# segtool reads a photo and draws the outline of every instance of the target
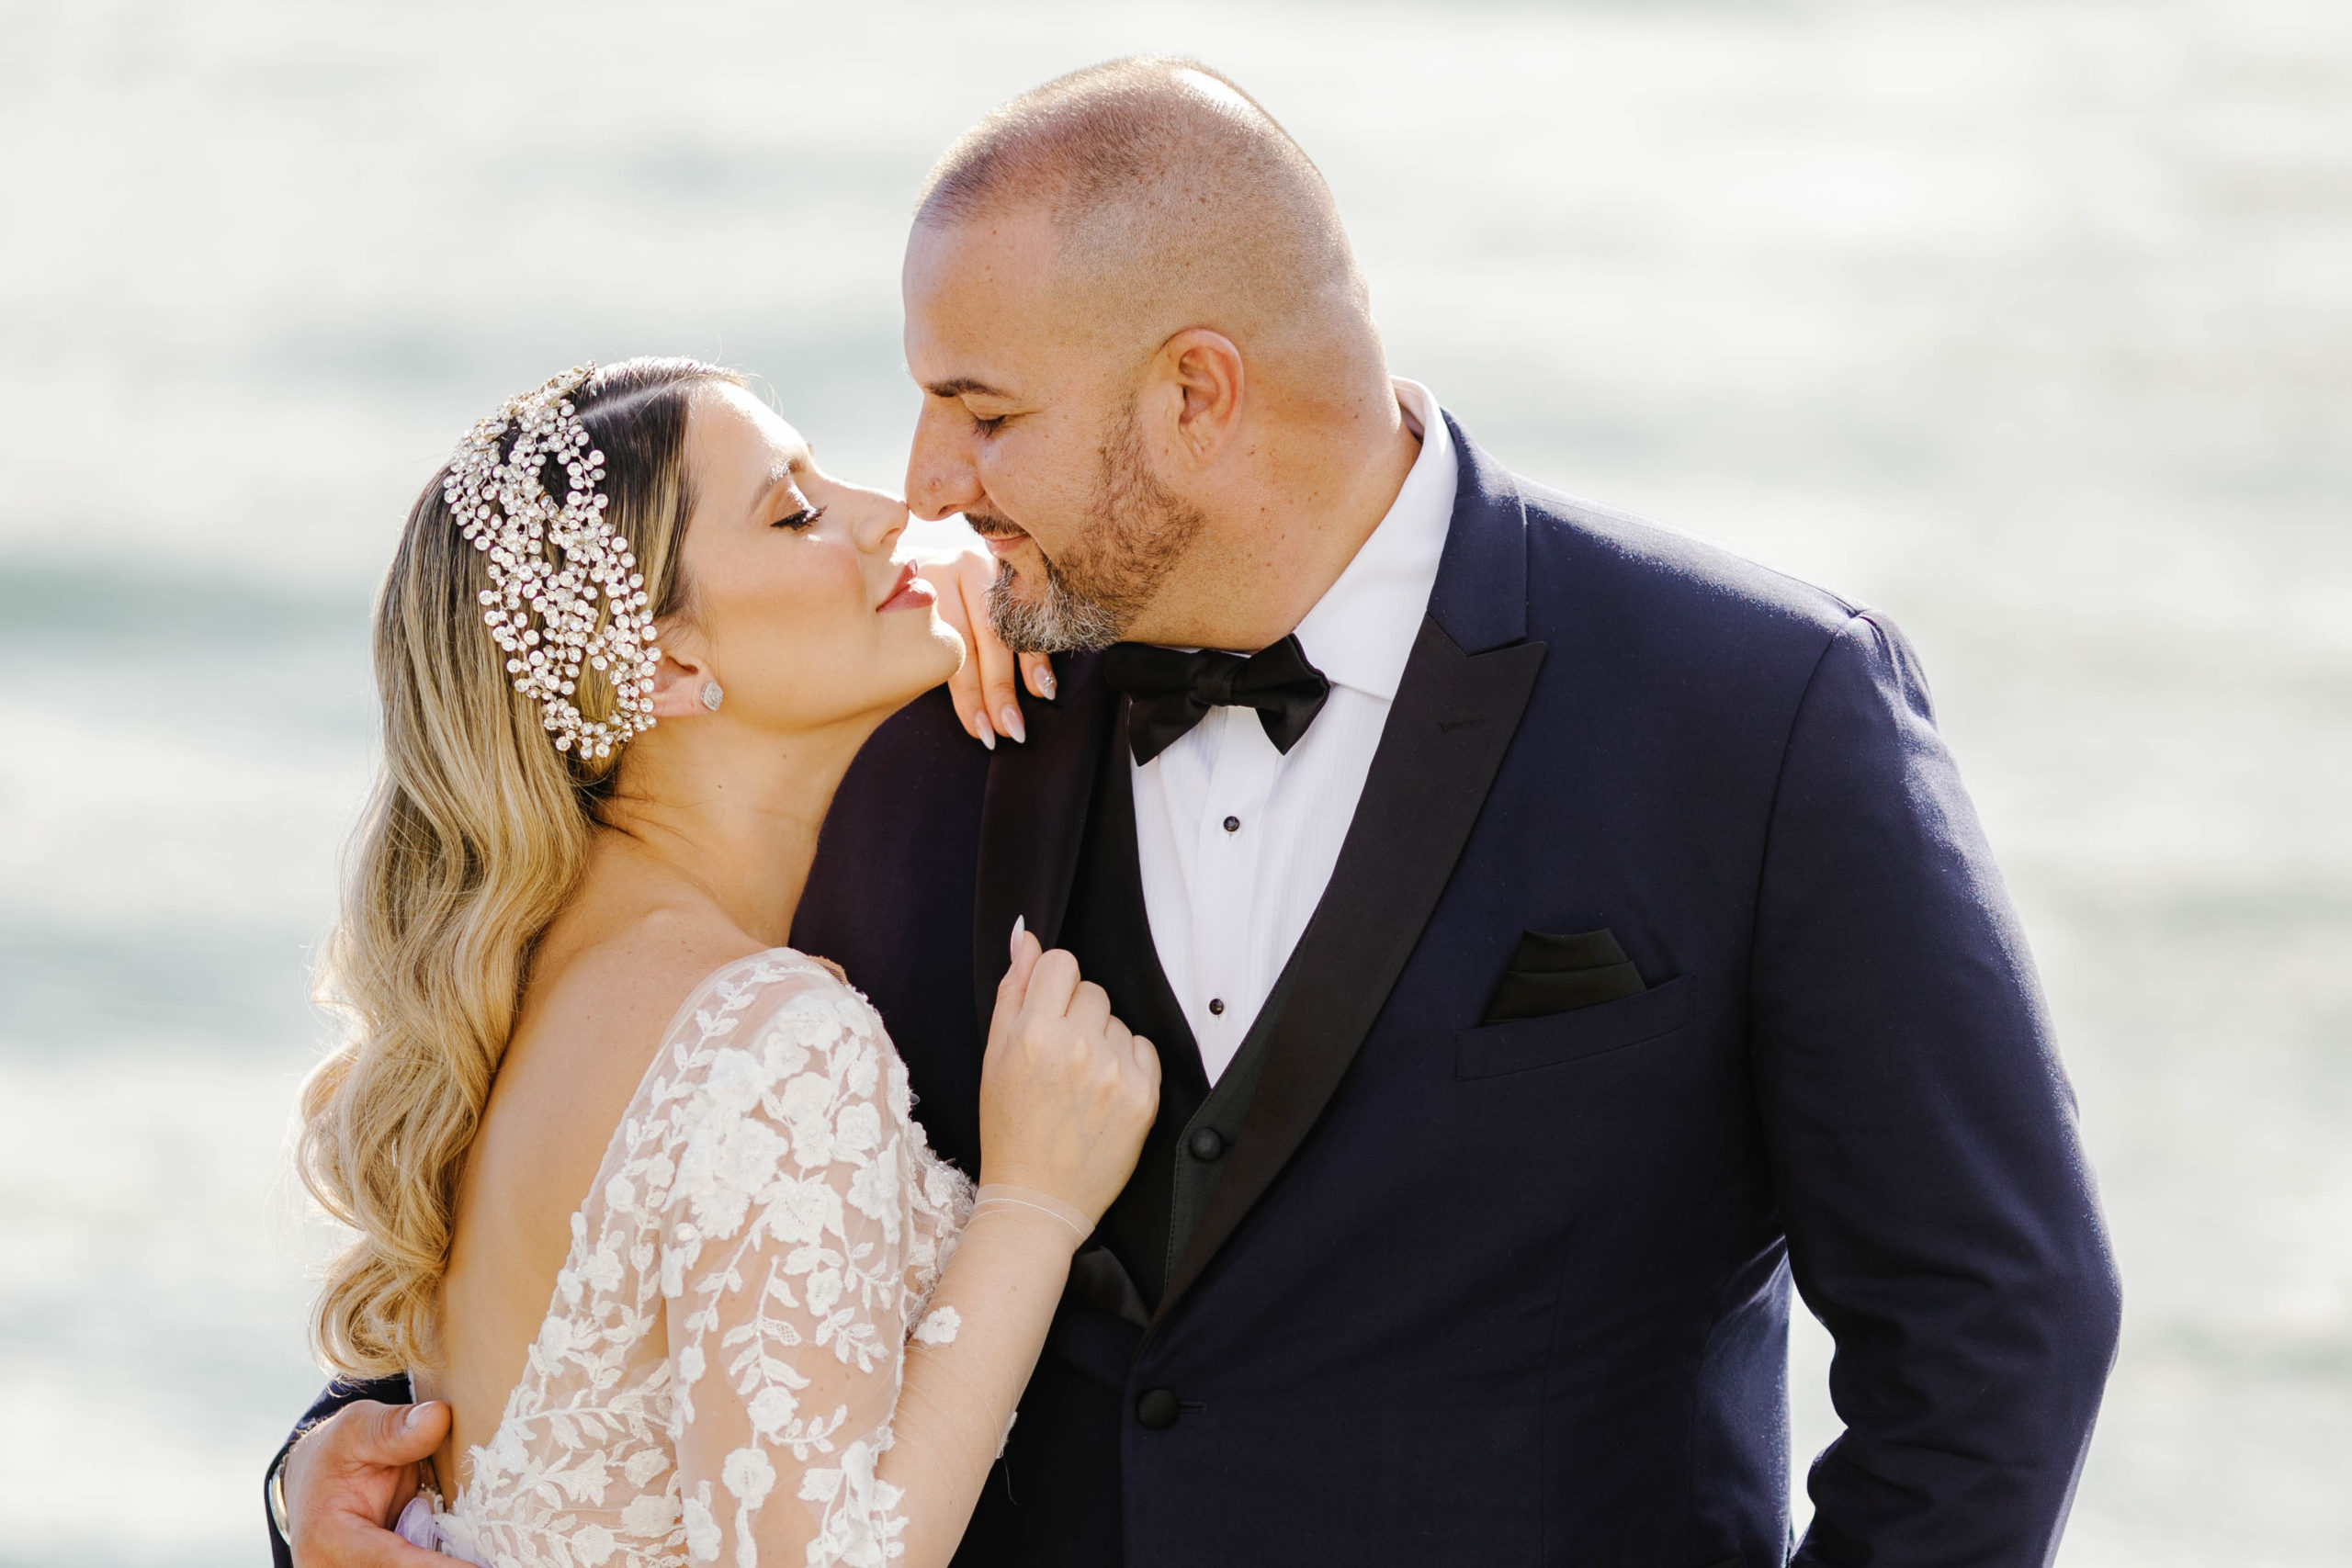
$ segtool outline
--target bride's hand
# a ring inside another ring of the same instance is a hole
[[[1156,1113],[1161,1070],[1153,1047],[1114,1017],[1102,987],[1082,980],[1075,959],[1064,950],[1043,953],[1035,935],[1017,931],[1012,942],[1012,964],[1000,987],[984,1063],[979,1096],[983,1184],[1018,1187],[1046,1194],[1097,1221],[1125,1185]]]
[[[999,734],[1025,742],[1025,727],[1021,716],[1015,672],[1036,698],[1049,700],[1055,695],[1055,679],[1048,657],[1043,654],[1012,654],[995,633],[987,613],[987,594],[998,572],[995,558],[977,541],[967,548],[954,550],[918,550],[911,553],[917,574],[935,590],[939,615],[964,637],[968,656],[948,683],[955,707],[967,730],[992,749]]]

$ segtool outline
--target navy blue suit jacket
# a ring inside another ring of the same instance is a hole
[[[1780,1564],[1789,1552],[1785,1346],[1791,1280],[1837,1339],[1831,1391],[1847,1432],[1814,1463],[1808,1565],[2044,1564],[2055,1548],[2116,1345],[2119,1288],[2027,950],[1906,644],[1883,617],[1699,543],[1545,492],[1500,469],[1457,429],[1459,496],[1438,582],[1338,868],[1299,948],[1258,1090],[1161,1302],[1138,1323],[1073,1299],[1046,1355],[1121,1395],[1087,1484],[1026,1498],[992,1485],[959,1562],[1039,1562],[1035,1510],[1077,1514],[1047,1532],[1131,1565],[1558,1563],[1664,1568]],[[1013,914],[1055,940],[1115,700],[1080,658],[1021,747],[974,748],[937,694],[891,721],[861,755],[830,817],[794,942],[839,961],[877,1004],[907,1061],[933,1145],[975,1169],[978,1074],[989,1002]],[[1548,1016],[1486,1021],[1522,934],[1608,931],[1646,988]],[[1137,1401],[1173,1393],[1173,1424],[1144,1424]]]

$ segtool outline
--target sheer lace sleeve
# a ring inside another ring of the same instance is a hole
[[[633,1139],[639,1156],[620,1179],[640,1183],[661,1220],[654,1257],[666,1314],[673,1448],[685,1544],[694,1562],[727,1562],[740,1568],[877,1568],[899,1554],[900,1492],[876,1474],[878,1457],[888,1449],[910,1333],[935,1341],[953,1337],[952,1312],[923,1320],[923,1292],[937,1277],[941,1249],[969,1200],[943,1168],[917,1159],[904,1071],[868,1006],[838,981],[805,960],[756,968],[716,986],[664,1046],[672,1060],[645,1110],[653,1136]]]

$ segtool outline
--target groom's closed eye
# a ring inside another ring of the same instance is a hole
[[[993,434],[1022,412],[1017,408],[1004,406],[1009,400],[983,397],[977,407],[968,398],[963,400],[964,412],[975,428],[984,436]]]

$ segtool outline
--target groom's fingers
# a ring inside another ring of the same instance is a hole
[[[317,1434],[320,1440],[332,1441],[332,1457],[345,1467],[370,1466],[398,1467],[419,1461],[435,1451],[447,1435],[450,1418],[449,1405],[435,1401],[401,1406],[361,1400],[341,1411],[330,1425],[340,1430]]]
[[[287,1461],[283,1478],[291,1545],[299,1568],[428,1568],[447,1561],[406,1544],[383,1527],[393,1512],[415,1492],[415,1464],[437,1449],[448,1431],[449,1407],[438,1403],[400,1406],[362,1400],[348,1406],[298,1442]]]

